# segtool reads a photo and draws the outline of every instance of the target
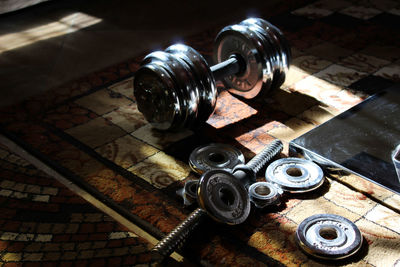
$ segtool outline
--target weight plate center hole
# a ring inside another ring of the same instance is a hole
[[[259,195],[266,196],[270,194],[271,192],[270,188],[267,186],[262,185],[260,186],[259,186],[255,188],[255,192]]]
[[[332,227],[324,227],[319,230],[319,235],[323,238],[327,240],[333,240],[337,238],[338,238],[338,234],[336,229]]]
[[[289,167],[286,171],[286,172],[289,176],[296,177],[301,177],[303,174],[302,170],[300,168],[292,167],[290,169]]]
[[[208,157],[208,158],[210,161],[218,164],[222,163],[226,160],[224,155],[220,153],[210,153]]]
[[[235,197],[234,193],[230,190],[226,188],[221,188],[219,191],[219,196],[223,204],[227,206],[227,207],[231,207],[234,203],[235,201]]]

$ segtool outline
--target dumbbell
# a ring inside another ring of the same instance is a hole
[[[214,111],[217,98],[216,80],[222,80],[229,92],[247,99],[251,99],[263,92],[280,86],[284,82],[291,58],[291,54],[289,46],[281,31],[270,23],[260,18],[249,18],[237,24],[225,27],[218,34],[215,41],[214,58],[217,64],[210,67],[201,54],[191,47],[181,44],[172,45],[164,51],[158,51],[151,53],[145,57],[134,77],[134,93],[139,110],[153,127],[162,130],[194,129],[209,118]]]

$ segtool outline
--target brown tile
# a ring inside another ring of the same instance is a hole
[[[331,11],[336,11],[348,6],[349,4],[349,2],[348,1],[340,0],[333,1],[329,0],[320,0],[313,3],[313,6],[324,9],[333,10]]]
[[[66,130],[66,132],[80,141],[89,146],[93,148],[109,142],[125,134],[125,132],[119,128],[109,122],[103,118],[97,118],[86,123]]]
[[[342,60],[340,63],[342,65],[349,68],[355,69],[355,70],[367,73],[372,73],[374,72],[380,68],[390,63],[390,61],[389,61],[371,56],[359,53],[356,53]]]
[[[134,99],[133,90],[133,78],[130,78],[117,83],[116,83],[111,86],[109,86],[109,89],[115,92],[123,95],[133,100],[136,100]]]
[[[104,114],[103,117],[115,124],[129,133],[134,131],[147,124],[147,122],[142,114],[138,109],[136,104],[132,102],[132,104],[125,106],[123,106],[109,113]]]
[[[93,111],[98,114],[101,115],[122,106],[128,105],[132,102],[120,94],[111,91],[106,89],[102,89],[87,96],[82,97],[74,102],[78,104]]]
[[[163,188],[167,186],[173,182],[185,179],[190,173],[190,167],[186,164],[162,152],[160,152],[143,161],[130,168],[129,171],[142,178],[152,184],[158,188]]]
[[[391,61],[393,61],[400,58],[400,47],[396,46],[388,46],[377,44],[373,44],[368,46],[360,52],[364,54],[370,55],[379,58]]]
[[[333,64],[327,68],[315,74],[316,77],[323,79],[331,83],[336,84],[340,86],[348,86],[366,76],[367,76],[367,73],[357,71],[340,65]]]
[[[213,114],[207,121],[207,123],[214,127],[218,129],[242,120],[247,118],[257,113],[257,111],[242,101],[237,98],[226,91],[222,91],[218,96],[218,99],[216,105],[215,110]]]
[[[368,220],[364,219],[360,219],[356,224],[360,230],[365,240],[363,241],[368,243],[368,253],[365,257],[365,260],[369,263],[375,266],[395,266],[399,262],[400,240],[400,235],[389,230]]]
[[[348,49],[343,48],[328,42],[324,42],[306,50],[307,54],[310,54],[315,56],[332,62],[335,63],[353,53],[353,51]]]
[[[133,165],[154,154],[159,151],[159,150],[138,140],[130,135],[125,136],[117,139],[112,142],[102,146],[96,149],[96,153],[97,152],[104,157],[112,161],[118,165],[124,168],[128,168]]]
[[[135,137],[159,149],[164,149],[169,145],[173,143],[183,139],[193,134],[193,132],[187,130],[175,133],[162,131],[155,129],[149,124],[147,124],[130,134]]]

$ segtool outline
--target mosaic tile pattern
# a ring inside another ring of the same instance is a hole
[[[6,266],[15,266],[55,265],[85,265],[90,264],[99,265],[133,265],[151,262],[151,256],[149,252],[150,244],[96,209],[52,178],[46,175],[29,164],[20,164],[16,161],[9,161],[3,157],[0,161],[0,204],[1,215],[0,224],[0,262]],[[24,162],[20,157],[2,149],[17,159]]]
[[[1,111],[0,120],[6,128],[45,156],[76,174],[99,194],[137,217],[135,221],[157,232],[169,232],[190,213],[174,193],[186,179],[197,179],[186,163],[190,147],[204,141],[229,143],[243,150],[247,159],[277,137],[284,141],[283,156],[288,156],[288,142],[358,103],[376,91],[399,81],[400,52],[398,31],[389,25],[390,20],[399,20],[399,3],[390,0],[380,1],[320,0],[310,4],[305,1],[294,10],[289,10],[272,18],[272,22],[282,30],[293,48],[293,64],[281,89],[265,95],[264,99],[242,100],[224,91],[219,96],[216,109],[204,128],[178,133],[167,133],[154,130],[138,111],[133,93],[132,78],[126,78],[137,69],[140,57],[83,78],[55,91]],[[394,266],[400,262],[399,196],[356,176],[339,174],[328,179],[320,189],[310,194],[287,196],[280,207],[270,210],[253,210],[246,223],[233,227],[213,223],[189,244],[187,250],[195,253],[195,260],[206,265],[260,266],[281,264],[293,266],[326,266],[332,262],[317,261],[308,257],[299,250],[294,241],[294,233],[299,223],[307,217],[317,213],[335,213],[346,217],[356,223],[364,236],[367,253],[361,253],[347,264],[354,266]],[[1,147],[0,162],[4,178],[0,182],[0,201],[9,205],[0,206],[0,247],[4,249],[0,254],[1,261],[6,263],[67,261],[85,264],[110,265],[150,263],[149,243],[140,238],[142,232],[133,233],[115,223],[77,197],[52,180],[37,178],[37,170],[30,168],[30,164]],[[207,56],[212,54],[212,41],[218,29],[211,30],[188,38],[188,43]],[[27,217],[35,212],[53,212],[52,221],[39,222]],[[76,207],[66,215],[58,210],[64,204],[82,206],[83,211]],[[18,211],[27,207],[33,211],[26,215]],[[18,224],[9,223],[11,219]]]

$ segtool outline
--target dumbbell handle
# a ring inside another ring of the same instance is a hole
[[[230,75],[236,74],[240,72],[242,68],[242,65],[240,61],[237,56],[234,55],[230,57],[230,58],[215,65],[210,67],[211,70],[215,80],[221,80],[221,79]]]

